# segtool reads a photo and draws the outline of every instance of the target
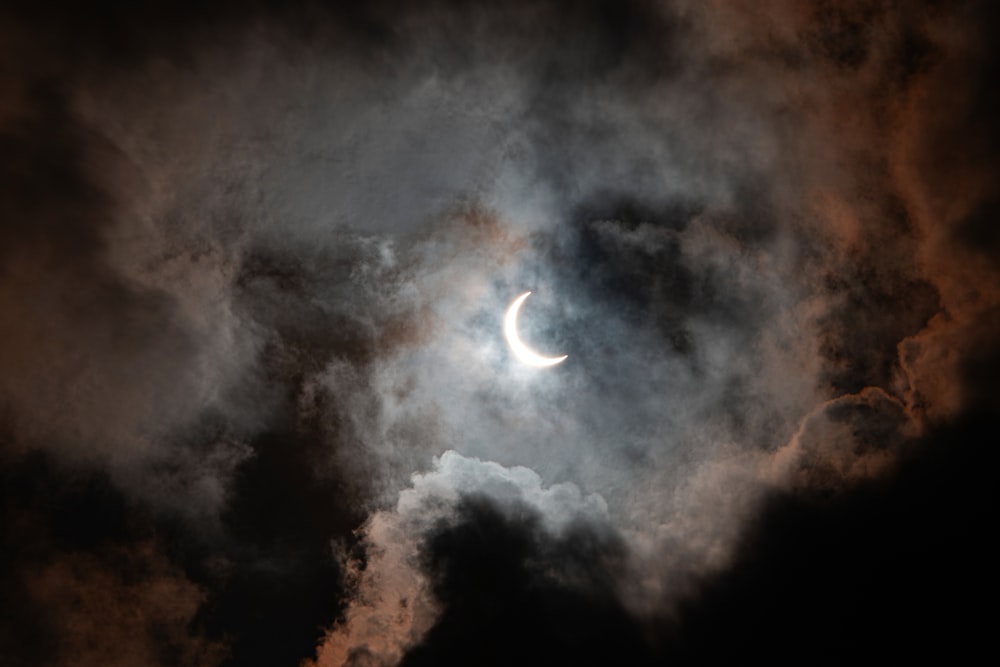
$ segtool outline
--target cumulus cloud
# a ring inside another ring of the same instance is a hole
[[[508,467],[467,457],[450,450],[435,459],[432,470],[412,476],[412,486],[402,491],[394,509],[374,513],[361,529],[363,556],[347,564],[354,590],[342,622],[332,629],[318,652],[317,665],[390,665],[398,663],[407,649],[420,640],[435,620],[439,610],[432,583],[421,567],[427,536],[463,519],[463,505],[469,501],[486,503],[518,520],[537,515],[542,532],[558,536],[577,523],[604,525],[610,531],[606,502],[596,494],[585,495],[571,482],[544,487],[538,474],[526,467]]]

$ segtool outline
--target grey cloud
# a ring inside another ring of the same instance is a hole
[[[418,560],[422,539],[481,520],[520,537],[526,528],[496,509],[525,504],[548,545],[560,489],[569,510],[599,495],[607,508],[577,517],[598,535],[609,524],[629,574],[614,587],[612,616],[651,619],[738,557],[741,536],[775,489],[849,491],[889,473],[911,437],[980,396],[969,350],[988,347],[997,295],[995,265],[969,241],[989,236],[991,155],[934,168],[939,142],[977,143],[933,111],[944,97],[985,133],[972,93],[945,79],[983,55],[957,39],[969,31],[964,11],[778,2],[756,9],[688,3],[525,3],[490,9],[432,3],[417,9],[383,4],[297,16],[259,6],[241,17],[208,11],[196,27],[120,23],[128,39],[69,64],[69,54],[105,34],[85,22],[75,40],[46,55],[23,40],[6,49],[39,58],[16,82],[0,121],[4,201],[0,404],[5,451],[13,458],[40,451],[74,469],[106,469],[128,497],[186,536],[174,557],[217,594],[205,627],[241,629],[234,660],[252,654],[260,627],[231,611],[256,583],[299,591],[295,568],[318,576],[333,596],[340,577],[356,577],[355,597],[327,600],[283,656],[309,649],[310,632],[346,607],[344,651],[367,644],[400,614],[409,618],[398,639],[368,651],[397,661],[446,604],[420,583],[435,568]],[[499,321],[509,301],[528,288],[534,293],[521,317],[524,337],[570,359],[547,373],[517,366],[504,349]],[[378,611],[371,623],[355,616],[398,587],[414,606]],[[330,539],[368,556],[337,563],[325,549]],[[460,521],[462,502],[478,493],[489,501]]]
[[[462,505],[469,498],[481,498],[515,517],[522,517],[524,512],[536,513],[542,530],[557,536],[565,533],[578,523],[603,525],[610,532],[606,502],[596,494],[584,495],[574,484],[564,483],[546,487],[537,473],[526,467],[505,467],[493,462],[465,457],[449,449],[434,460],[433,469],[412,477],[412,486],[402,491],[394,508],[371,515],[362,530],[366,562],[349,564],[355,590],[342,622],[332,628],[319,650],[315,665],[368,664],[395,664],[434,622],[439,611],[427,576],[420,567],[421,551],[427,535],[461,519]]]

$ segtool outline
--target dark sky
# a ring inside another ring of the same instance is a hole
[[[992,2],[617,2],[563,2],[169,3],[5,3],[0,9],[0,661],[5,667],[174,665],[291,667],[773,664],[968,663],[995,644],[997,485],[1000,401],[1000,52],[993,46],[1000,15]],[[500,329],[507,304],[528,289],[519,332],[536,350],[570,357],[553,368],[528,368],[511,355]]]

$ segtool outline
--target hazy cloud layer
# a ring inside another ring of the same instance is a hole
[[[719,636],[788,621],[803,643],[839,636],[819,662],[893,640],[913,620],[898,589],[924,565],[931,604],[963,602],[939,586],[937,567],[960,567],[949,545],[976,545],[994,502],[981,473],[994,424],[1000,324],[995,53],[990,43],[996,12],[986,4],[594,2],[511,2],[488,8],[449,3],[330,3],[68,8],[57,19],[24,5],[0,12],[0,437],[4,605],[0,650],[18,664],[500,664],[695,661]],[[529,345],[569,360],[542,372],[516,363],[500,335],[504,308],[527,289],[520,330]],[[822,632],[792,624],[796,573],[808,582],[857,580],[821,590]],[[862,606],[896,619],[885,637],[843,625]],[[770,579],[776,602],[743,628],[739,621]],[[901,570],[884,564],[919,543],[925,529],[932,548]],[[864,529],[868,509],[897,530]],[[950,525],[941,530],[910,515],[911,506]],[[937,484],[955,496],[937,506],[927,500]],[[972,572],[989,582],[987,560],[974,559]],[[782,568],[800,558],[816,561],[807,571]],[[941,646],[957,628],[941,624]]]

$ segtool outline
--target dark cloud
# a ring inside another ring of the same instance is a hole
[[[455,518],[435,528],[428,537],[423,555],[432,579],[432,590],[445,607],[440,618],[421,643],[407,654],[401,665],[508,664],[542,665],[557,663],[596,665],[617,662],[636,665],[654,664],[641,627],[617,599],[613,581],[624,560],[624,546],[616,541],[614,534],[603,534],[587,524],[568,527],[562,535],[549,535],[531,507],[498,507],[491,499],[471,497],[460,500]]]
[[[746,660],[767,660],[782,664],[800,664],[804,657],[817,664],[838,664],[855,659],[902,659],[934,656],[943,659],[972,659],[988,648],[990,620],[973,601],[995,595],[998,582],[994,565],[996,550],[982,528],[995,522],[997,504],[988,479],[996,464],[994,414],[976,411],[905,445],[907,451],[890,474],[835,491],[817,486],[772,494],[737,543],[735,564],[701,581],[697,593],[666,615],[651,621],[634,618],[621,604],[616,585],[625,567],[625,547],[613,530],[589,522],[569,527],[557,535],[545,529],[535,509],[474,496],[461,499],[452,518],[434,525],[422,549],[423,565],[444,608],[435,625],[400,664],[608,664],[609,660],[637,664],[715,664]]]
[[[1,608],[0,649],[10,664],[129,665],[137,661],[158,664],[216,664],[225,654],[225,645],[194,633],[192,624],[205,595],[166,554],[145,513],[134,507],[104,473],[68,471],[39,453],[17,461],[6,460],[0,482],[3,504],[2,554],[4,602]]]
[[[214,593],[200,610],[196,624],[210,637],[229,643],[229,664],[250,665],[293,664],[311,653],[321,634],[319,629],[338,615],[343,594],[342,573],[332,555],[331,540],[348,538],[351,530],[360,520],[349,507],[336,507],[351,495],[346,480],[315,476],[315,440],[307,436],[279,432],[262,434],[251,443],[255,456],[240,468],[231,488],[231,499],[221,519],[225,532],[215,540],[191,546],[181,552],[194,577]]]
[[[804,658],[816,664],[840,664],[851,660],[974,659],[989,641],[988,619],[974,601],[992,596],[996,592],[995,549],[981,528],[996,520],[996,501],[988,476],[995,465],[996,450],[990,444],[997,435],[995,413],[975,411],[910,443],[898,466],[881,480],[868,481],[832,496],[807,490],[791,495],[779,494],[769,500],[757,521],[749,525],[737,548],[738,560],[731,569],[704,583],[696,599],[682,606],[674,626],[667,624],[665,650],[679,664],[714,664],[733,660],[766,659],[781,664],[799,664]]]

